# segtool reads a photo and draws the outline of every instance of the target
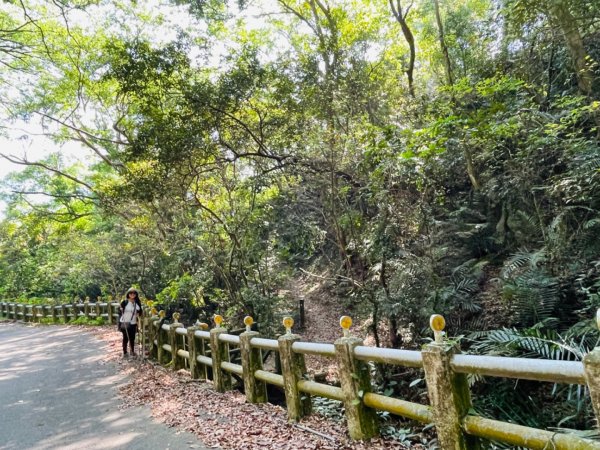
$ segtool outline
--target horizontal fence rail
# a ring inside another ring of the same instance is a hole
[[[311,412],[311,395],[343,402],[350,436],[355,439],[367,439],[378,434],[376,411],[384,411],[426,424],[435,424],[439,444],[444,449],[480,449],[480,438],[533,449],[600,449],[600,442],[570,434],[541,430],[470,414],[471,403],[466,374],[584,385],[589,389],[596,415],[600,414],[600,349],[595,349],[581,361],[560,361],[461,354],[457,346],[446,342],[442,336],[443,318],[434,315],[431,322],[436,340],[419,351],[366,347],[360,339],[349,336],[351,320],[347,317],[342,318],[343,336],[333,344],[302,342],[300,336],[291,333],[293,322],[290,318],[283,319],[287,332],[277,339],[261,338],[258,332],[251,331],[252,318],[245,318],[246,331],[238,335],[230,334],[222,325],[222,317],[215,316],[216,327],[210,330],[203,324],[187,327],[178,322],[178,314],[173,315],[174,323],[168,323],[145,307],[146,315],[141,322],[141,339],[149,355],[175,370],[186,368],[194,379],[212,380],[216,391],[223,392],[233,387],[233,379],[242,384],[248,401],[254,403],[267,402],[266,383],[284,390],[289,420],[298,420]],[[371,392],[370,363],[385,364],[424,370],[430,402],[429,406]],[[0,302],[0,315],[11,319],[32,320],[51,317],[56,320],[83,317],[106,317],[108,322],[116,318],[119,304],[111,302],[67,305],[45,306]],[[340,387],[306,379],[305,355],[316,355],[335,359],[340,380]],[[274,353],[278,374],[263,368],[263,352]]]
[[[116,302],[91,302],[87,301],[82,303],[65,304],[57,305],[35,305],[11,302],[0,302],[0,316],[15,320],[21,320],[27,322],[39,322],[46,321],[51,323],[61,321],[65,323],[71,322],[80,318],[93,319],[102,318],[105,323],[112,324],[117,322],[120,303]]]

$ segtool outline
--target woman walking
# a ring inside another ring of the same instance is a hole
[[[127,349],[129,345],[131,355],[135,355],[135,338],[137,330],[138,319],[142,316],[142,308],[137,289],[131,288],[126,292],[126,299],[120,305],[120,313],[119,322],[120,330],[123,335],[123,339],[122,343],[123,349],[123,357],[127,357],[128,353]]]

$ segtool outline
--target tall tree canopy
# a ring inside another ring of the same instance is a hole
[[[27,169],[4,179],[4,198],[9,206],[0,225],[0,293],[5,297],[115,295],[133,283],[165,302],[183,298],[199,306],[208,301],[233,315],[250,312],[266,319],[277,310],[279,290],[300,271],[323,274],[358,313],[372,315],[376,341],[397,346],[417,341],[431,312],[442,312],[464,328],[505,326],[536,327],[550,333],[556,320],[565,333],[599,305],[599,228],[600,7],[597,1],[535,0],[370,1],[280,0],[276,2],[178,1],[160,7],[152,2],[76,1],[60,2],[32,1],[4,2],[0,15],[0,81],[3,130],[34,124],[58,146],[75,141],[82,149],[77,163],[58,152],[38,160],[3,148],[0,156]],[[485,307],[490,294],[502,299],[504,313],[501,324]],[[379,336],[377,324],[385,322],[390,335]]]

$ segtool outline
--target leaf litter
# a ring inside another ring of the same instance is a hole
[[[120,387],[119,392],[122,401],[121,408],[125,409],[141,405],[149,406],[155,419],[180,431],[185,431],[195,434],[207,447],[228,450],[266,449],[271,450],[369,450],[425,448],[422,444],[407,445],[387,438],[378,438],[367,441],[354,441],[349,438],[345,424],[314,413],[302,419],[298,424],[288,423],[285,407],[272,404],[249,404],[242,393],[236,390],[220,393],[213,390],[211,382],[193,380],[185,369],[175,372],[145,358],[121,359],[121,336],[111,327],[100,327],[93,331],[107,343],[108,351],[104,360],[116,363],[122,373],[130,376],[131,382]]]

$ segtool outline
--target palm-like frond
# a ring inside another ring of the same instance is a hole
[[[590,351],[589,343],[586,339],[570,337],[566,338],[556,333],[549,331],[544,331],[535,328],[523,331],[512,328],[504,328],[487,332],[481,332],[476,335],[470,335],[470,338],[475,338],[479,340],[472,348],[482,353],[512,356],[516,355],[537,358],[542,358],[556,360],[582,360],[584,355]]]

